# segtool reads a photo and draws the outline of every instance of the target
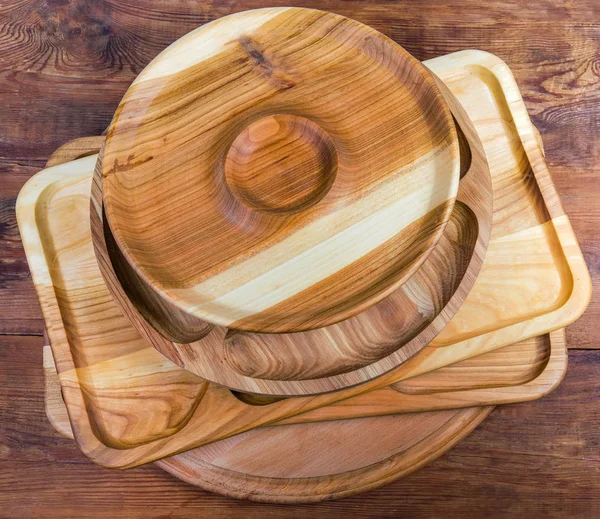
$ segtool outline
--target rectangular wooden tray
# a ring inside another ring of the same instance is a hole
[[[538,337],[527,339],[519,343],[501,348],[397,383],[381,389],[369,392],[269,424],[273,426],[402,413],[428,411],[519,402],[538,398],[552,391],[563,379],[567,366],[567,352],[564,329],[560,329]],[[61,394],[60,384],[50,346],[43,346],[43,359],[45,386],[45,407],[47,417],[57,431],[66,437],[74,438],[65,404]]]
[[[287,399],[265,405],[246,405],[225,388],[205,383],[174,366],[140,340],[116,308],[104,286],[93,256],[87,221],[90,177],[95,158],[90,157],[42,171],[25,186],[19,198],[17,211],[20,229],[47,325],[65,399],[80,403],[67,408],[77,441],[85,454],[98,463],[116,468],[144,463],[272,422],[288,418],[370,390],[380,388],[507,345],[566,326],[581,314],[589,302],[591,283],[576,240],[547,171],[539,143],[509,68],[499,59],[484,52],[466,51],[425,63],[444,80],[466,108],[482,138],[492,172],[494,188],[494,216],[492,239],[481,275],[462,309],[437,339],[414,358],[384,376],[355,388],[319,396]],[[76,320],[82,312],[94,318],[83,323]]]

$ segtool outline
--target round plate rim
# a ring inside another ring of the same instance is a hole
[[[491,413],[495,406],[482,406],[456,409],[450,410],[455,412],[444,426],[438,427],[414,445],[406,449],[365,467],[331,475],[292,479],[255,476],[250,476],[240,471],[218,467],[204,461],[199,461],[197,467],[189,458],[196,451],[200,451],[203,447],[154,462],[162,469],[179,479],[208,491],[234,498],[267,503],[306,503],[343,498],[379,488],[412,473],[438,458],[467,436]],[[433,442],[413,465],[403,466],[404,457],[409,453],[422,449],[425,442]],[[315,485],[330,486],[329,490],[312,491]],[[309,426],[313,423],[276,426],[276,428],[284,427]],[[410,417],[410,415],[390,415],[371,418],[388,418],[392,416]],[[254,484],[251,490],[248,489],[248,479],[252,480]],[[257,429],[248,431],[246,435],[261,431]],[[429,411],[430,413],[449,412],[445,411]],[[348,420],[364,420],[362,417]],[[340,445],[340,450],[344,450],[344,445]],[[260,488],[261,482],[265,487]]]

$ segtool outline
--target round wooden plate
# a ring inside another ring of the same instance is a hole
[[[254,430],[156,462],[162,468],[182,480],[219,494],[256,501],[283,503],[311,502],[339,498],[378,488],[414,471],[440,456],[468,434],[489,415],[493,407],[476,407],[463,409],[271,427]]]
[[[436,336],[459,308],[473,285],[481,266],[489,238],[492,209],[491,182],[483,148],[470,121],[454,97],[440,84],[459,126],[462,143],[463,175],[452,216],[442,238],[427,260],[405,285],[365,312],[339,323],[320,329],[290,334],[259,334],[229,330],[213,325],[201,340],[189,343],[172,342],[156,331],[161,326],[151,320],[163,309],[159,307],[148,309],[143,286],[132,269],[128,269],[119,247],[115,244],[102,212],[101,150],[95,173],[91,199],[92,235],[101,270],[110,289],[124,312],[147,340],[172,361],[206,379],[240,391],[273,395],[300,395],[322,393],[362,383],[393,369],[419,351]],[[165,308],[163,315],[165,320],[176,317]]]
[[[110,126],[102,160],[103,201],[106,219],[125,263],[139,279],[150,305],[183,313],[180,322],[161,321],[161,331],[175,341],[200,339],[206,331],[203,321],[240,330],[276,333],[306,330],[329,325],[359,314],[396,290],[418,270],[441,237],[452,212],[459,182],[459,143],[450,110],[428,70],[398,45],[373,29],[339,15],[303,8],[270,8],[232,14],[189,33],[162,52],[142,71],[125,95]]]

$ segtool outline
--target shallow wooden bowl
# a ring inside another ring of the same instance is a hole
[[[138,288],[149,321],[166,337],[182,343],[202,338],[207,332],[206,322],[240,330],[266,332],[301,331],[330,325],[362,312],[395,291],[419,269],[440,238],[453,210],[459,182],[459,142],[450,110],[429,72],[402,48],[373,29],[339,15],[301,8],[269,8],[235,14],[201,27],[168,47],[141,73],[125,95],[110,126],[101,165],[104,212],[124,269]]]
[[[491,180],[485,154],[471,121],[453,96],[440,84],[457,124],[460,145],[461,179],[456,203],[442,238],[422,266],[403,286],[367,310],[342,322],[318,329],[286,334],[268,334],[231,330],[215,325],[208,328],[202,339],[189,342],[170,341],[156,331],[157,324],[150,319],[160,313],[167,320],[169,316],[162,307],[149,308],[134,270],[129,269],[113,239],[102,212],[101,149],[95,171],[91,197],[91,220],[93,241],[102,274],[116,301],[138,330],[152,345],[177,364],[204,378],[237,390],[272,395],[296,395],[320,393],[359,384],[387,372],[408,359],[430,342],[458,310],[473,285],[481,266],[489,238],[492,212]],[[184,316],[171,315],[172,322]]]

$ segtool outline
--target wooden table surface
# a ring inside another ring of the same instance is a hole
[[[364,1],[334,0],[296,2],[149,0],[3,0],[0,4],[0,278],[0,517],[232,517],[297,517],[324,513],[363,517],[497,517],[527,515],[531,517],[600,517],[600,320],[600,2],[596,0],[506,0],[494,2],[459,0]],[[43,402],[42,348],[42,318],[20,241],[14,212],[15,198],[24,181],[41,169],[54,149],[73,138],[100,134],[108,124],[123,93],[142,68],[168,44],[197,26],[228,13],[268,5],[313,6],[343,14],[373,26],[404,46],[420,60],[474,47],[496,53],[511,66],[533,119],[544,139],[548,163],[592,274],[595,292],[588,311],[567,332],[571,363],[565,380],[555,393],[537,402],[500,407],[462,443],[419,472],[374,492],[338,501],[298,506],[264,505],[227,499],[186,485],[152,465],[126,471],[113,471],[90,464],[71,441],[58,436],[45,418]]]

